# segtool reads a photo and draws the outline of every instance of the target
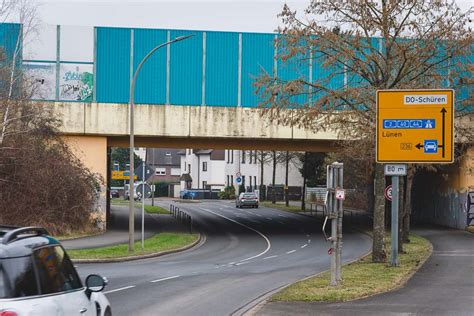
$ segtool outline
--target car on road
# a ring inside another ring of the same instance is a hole
[[[251,192],[247,192],[245,193],[241,193],[237,198],[235,203],[237,208],[248,207],[258,208],[259,206],[259,201],[258,197],[255,193]]]
[[[111,316],[111,307],[109,302],[102,292],[108,281],[99,275],[93,274],[86,277],[84,285],[68,255],[60,243],[48,234],[46,229],[39,227],[18,227],[0,225],[0,315],[5,316],[50,315],[90,315]]]
[[[112,198],[119,198],[119,191],[117,190],[112,190],[110,191],[111,197]]]
[[[134,200],[137,201],[141,200],[141,193],[136,191],[135,189],[134,194]],[[130,194],[128,190],[124,192],[124,200],[129,200],[130,196],[129,196]]]

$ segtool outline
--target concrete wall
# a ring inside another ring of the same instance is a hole
[[[468,192],[474,192],[474,176],[472,173],[474,170],[474,147],[471,147],[461,161],[452,165],[448,165],[440,172],[419,172],[415,178],[413,188],[413,220],[417,222],[428,223],[461,229],[465,229],[468,224]]]
[[[100,175],[104,181],[101,187],[100,197],[97,205],[98,211],[98,215],[105,226],[106,212],[106,203],[107,173],[107,137],[85,136],[64,136],[63,138],[70,147],[77,158],[81,160],[84,165],[92,172]]]
[[[315,133],[293,127],[284,126],[271,123],[260,116],[262,110],[250,108],[236,107],[186,106],[153,105],[135,105],[135,145],[143,147],[193,148],[225,148],[268,149],[308,150],[317,151],[334,151],[334,143],[338,139],[334,131]],[[53,114],[61,118],[62,123],[60,129],[65,135],[97,135],[109,137],[109,145],[113,147],[128,146],[129,124],[128,120],[129,108],[126,104],[97,103],[59,102],[50,102],[45,105],[51,107]]]

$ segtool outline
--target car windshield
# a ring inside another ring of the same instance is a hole
[[[12,298],[30,296],[39,294],[37,283],[34,272],[33,261],[30,255],[29,256],[21,257],[0,259],[0,298]]]
[[[246,198],[256,198],[256,195],[252,193],[248,194],[244,194],[243,197]]]

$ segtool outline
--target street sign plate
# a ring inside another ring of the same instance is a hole
[[[403,164],[387,164],[384,166],[385,176],[403,176],[407,175],[407,165]]]
[[[454,135],[453,131],[454,121],[454,90],[448,89],[444,90],[377,90],[376,161],[380,163],[394,162],[413,163],[452,163],[454,156]]]
[[[236,181],[237,184],[240,184],[242,180],[240,177],[236,177],[235,181]]]
[[[130,179],[130,175],[129,171],[112,171],[112,172],[111,176],[112,180],[128,180]],[[134,179],[137,179],[137,176],[134,176]]]
[[[388,201],[392,201],[392,185],[390,185],[386,187],[384,191],[384,195],[385,197]]]
[[[338,200],[345,200],[345,190],[341,189],[336,189],[335,198]]]
[[[145,164],[145,174],[144,176],[142,175],[143,171],[143,162],[136,168],[135,169],[135,175],[139,177],[137,178],[140,180],[145,179],[142,181],[146,181],[153,175],[154,171],[149,165]]]

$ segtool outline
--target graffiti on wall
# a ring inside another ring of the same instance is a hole
[[[56,67],[55,63],[44,63],[24,62],[23,65],[28,85],[27,86],[32,99],[41,100],[55,100]]]
[[[467,226],[474,225],[474,192],[470,192],[468,193],[467,206]]]
[[[59,98],[61,100],[76,101],[91,102],[93,93],[93,65],[89,64],[61,64],[60,69],[60,75]]]

